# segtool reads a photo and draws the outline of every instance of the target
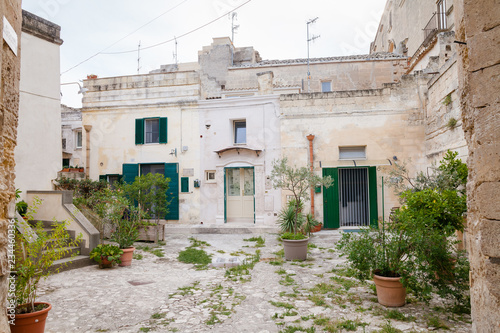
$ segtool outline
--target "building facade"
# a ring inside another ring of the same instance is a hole
[[[83,133],[81,109],[72,108],[65,105],[61,105],[61,125],[62,147],[62,165],[64,169],[70,166],[76,167],[85,167],[82,150],[83,146]]]

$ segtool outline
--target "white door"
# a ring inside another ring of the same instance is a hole
[[[226,171],[226,208],[227,220],[230,222],[253,222],[254,216],[254,181],[253,168],[228,168]]]

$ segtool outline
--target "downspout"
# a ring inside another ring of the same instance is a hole
[[[309,142],[309,153],[310,169],[312,173],[313,171],[313,141],[315,137],[315,136],[311,134],[307,136],[307,138]],[[314,189],[312,186],[310,190],[311,206],[311,214],[314,219]]]
[[[86,153],[85,172],[85,178],[87,179],[91,178],[89,177],[90,171],[89,172],[90,167],[90,132],[92,128],[92,126],[90,125],[84,125],[84,128],[86,132],[86,139],[85,137],[86,147],[85,151]]]

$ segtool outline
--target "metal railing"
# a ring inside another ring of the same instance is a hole
[[[434,36],[439,32],[446,30],[447,28],[446,13],[443,13],[437,12],[435,13],[434,13],[429,21],[423,30],[424,30],[424,41],[426,41]]]

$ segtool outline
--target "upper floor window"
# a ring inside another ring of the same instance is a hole
[[[438,30],[444,30],[447,28],[447,24],[446,5],[446,1],[444,0],[439,0],[437,4],[438,25]]]
[[[167,128],[168,123],[167,118],[160,117],[158,118],[143,118],[135,120],[135,144],[167,143]]]
[[[331,81],[323,81],[325,82],[321,82],[322,93],[323,92],[331,92],[332,90],[331,85]]]
[[[364,146],[352,146],[348,147],[339,147],[339,159],[342,160],[361,160],[366,159],[366,147]]]
[[[242,120],[244,121],[235,121],[234,124],[234,143],[237,144],[245,144],[246,142],[246,121]]]
[[[82,148],[82,132],[83,131],[79,130],[78,131],[77,130],[75,134],[76,136],[76,140],[75,138],[76,144],[76,148]]]

